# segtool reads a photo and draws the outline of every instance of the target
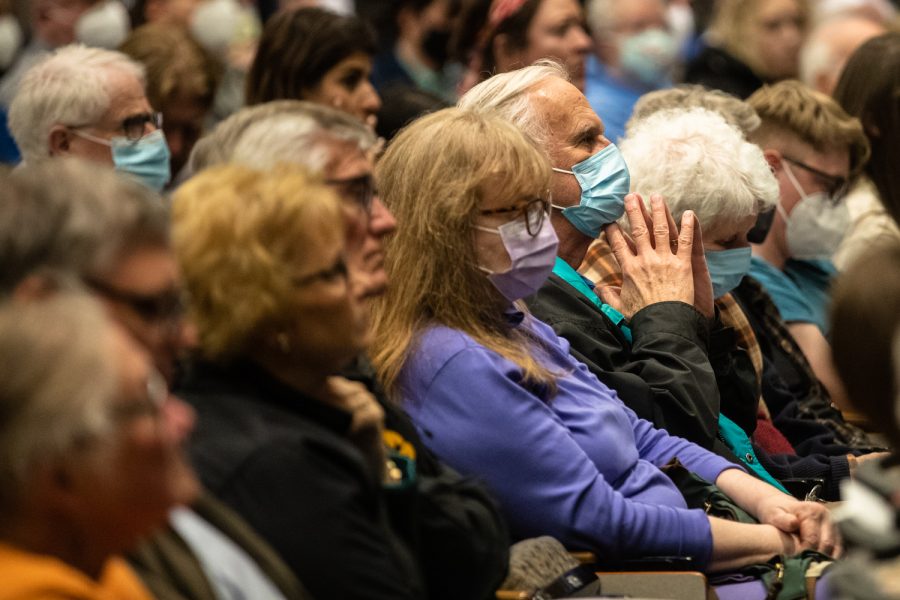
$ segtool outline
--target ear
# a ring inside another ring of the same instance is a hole
[[[36,274],[30,274],[20,281],[13,290],[12,295],[13,299],[17,301],[26,302],[41,300],[50,297],[58,291],[56,282],[44,276]]]
[[[71,133],[64,125],[54,125],[51,129],[48,138],[48,148],[50,156],[58,156],[70,154]]]
[[[782,156],[779,150],[769,148],[763,151],[763,155],[771,170],[775,173],[779,172],[782,168]]]

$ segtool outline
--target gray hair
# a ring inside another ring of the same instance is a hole
[[[17,509],[30,472],[36,466],[66,456],[80,440],[105,435],[112,426],[109,408],[118,391],[119,382],[112,336],[112,327],[99,302],[85,295],[58,294],[47,299],[28,303],[10,302],[0,307],[0,506],[7,514]]]
[[[659,90],[645,94],[639,98],[635,105],[631,116],[625,127],[626,135],[641,120],[660,110],[675,109],[683,109],[695,107],[708,109],[719,114],[731,125],[739,129],[746,137],[760,126],[761,119],[750,104],[720,90],[710,90],[700,85],[684,84],[669,89]]]
[[[659,193],[665,198],[676,221],[688,209],[694,211],[704,230],[710,231],[773,207],[780,197],[778,184],[758,146],[745,140],[739,131],[727,123],[720,114],[701,108],[659,111],[639,121],[618,145],[631,173],[632,191],[640,193],[648,204],[651,193]]]
[[[9,127],[26,163],[49,157],[49,134],[54,125],[81,126],[97,123],[110,108],[111,94],[109,87],[109,74],[116,71],[132,75],[145,85],[144,67],[120,52],[80,45],[69,45],[58,50],[36,64],[25,73],[12,100],[9,111]]]
[[[209,134],[200,139],[192,152],[189,163],[191,172],[195,174],[208,167],[234,162],[260,169],[271,168],[280,161],[304,165],[312,169],[321,170],[328,158],[328,151],[323,145],[334,140],[353,142],[366,153],[376,145],[376,138],[366,126],[346,113],[316,103],[292,100],[279,100],[242,109],[221,123]]]
[[[528,92],[536,85],[551,78],[559,78],[566,81],[570,80],[566,70],[560,63],[547,59],[542,59],[527,67],[512,71],[495,75],[475,86],[460,99],[457,104],[458,108],[481,113],[492,112],[515,125],[534,140],[539,147],[546,149],[551,136],[545,118],[533,110]]]
[[[0,296],[10,294],[26,276],[45,270],[74,274],[79,277],[98,276],[113,266],[129,250],[142,245],[169,245],[168,213],[159,196],[145,186],[104,166],[74,158],[62,158],[23,166],[11,172],[0,173],[0,262]]]

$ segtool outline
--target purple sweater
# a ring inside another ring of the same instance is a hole
[[[614,393],[569,354],[569,344],[545,324],[529,316],[518,327],[527,327],[548,346],[547,366],[560,373],[557,395],[547,403],[521,384],[521,369],[459,331],[438,325],[423,331],[400,376],[405,405],[428,446],[442,459],[461,472],[484,480],[495,493],[517,538],[552,535],[571,549],[588,549],[608,557],[663,555],[691,556],[703,567],[711,557],[712,539],[707,517],[701,510],[687,509],[683,498],[667,476],[657,468],[676,456],[691,470],[711,482],[733,464],[688,441],[670,435],[637,417]]]

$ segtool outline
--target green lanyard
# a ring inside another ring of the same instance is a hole
[[[554,265],[553,272],[555,274],[566,282],[595,304],[620,330],[629,343],[633,342],[632,334],[625,317],[618,311],[607,304],[603,303],[594,291],[594,284],[574,270],[570,265],[561,258],[557,257]]]

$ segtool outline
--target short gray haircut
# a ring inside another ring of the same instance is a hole
[[[739,131],[727,123],[720,114],[701,108],[659,111],[637,123],[620,143],[619,147],[631,174],[632,191],[640,193],[649,206],[650,194],[658,193],[664,196],[676,222],[687,209],[694,211],[704,231],[712,231],[773,207],[780,197],[778,184],[758,146],[745,140]]]
[[[74,275],[80,278],[101,276],[129,251],[142,245],[169,246],[168,213],[159,196],[141,183],[126,177],[105,166],[74,158],[61,158],[22,166],[10,172],[0,173],[0,265],[0,297],[10,294],[25,277],[45,271]]]
[[[721,90],[710,90],[700,85],[684,84],[672,88],[654,91],[641,96],[635,104],[632,114],[625,127],[626,135],[641,120],[660,110],[675,109],[683,109],[695,107],[708,109],[719,114],[731,125],[739,129],[746,138],[761,125],[761,119],[750,104]]]
[[[18,509],[30,474],[35,467],[67,456],[79,441],[107,435],[113,425],[109,409],[119,390],[119,376],[112,335],[113,327],[98,301],[86,295],[57,294],[47,299],[30,302],[7,302],[0,309],[0,507],[8,514]]]
[[[355,143],[363,153],[375,147],[376,138],[368,128],[353,117],[342,112],[316,103],[292,100],[279,100],[242,109],[218,125],[210,134],[199,140],[192,153],[189,164],[192,173],[197,173],[208,167],[235,162],[258,169],[267,169],[284,162],[303,165],[316,171],[321,171],[328,159],[329,149],[324,146],[336,140]]]
[[[145,85],[144,66],[119,52],[80,45],[70,45],[59,49],[36,64],[25,73],[12,100],[9,111],[9,127],[26,163],[49,157],[49,133],[54,125],[81,126],[97,123],[110,108],[111,92],[109,85],[109,73],[116,71],[132,75]]]
[[[514,124],[540,147],[546,149],[551,136],[544,116],[534,112],[529,93],[535,86],[551,78],[559,78],[570,82],[566,69],[558,62],[547,59],[542,59],[527,67],[495,75],[475,86],[460,99],[457,104],[458,108],[479,113],[493,113]]]

